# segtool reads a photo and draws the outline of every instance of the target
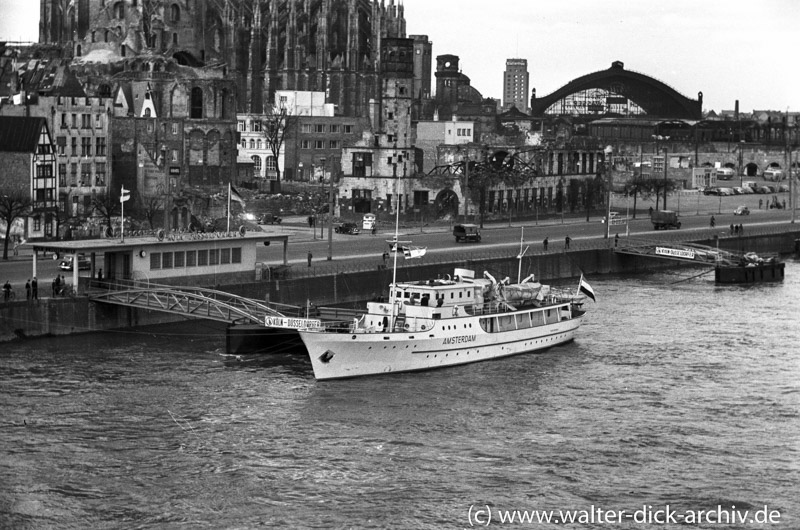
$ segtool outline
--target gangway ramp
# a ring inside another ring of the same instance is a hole
[[[103,291],[95,290],[88,294],[91,301],[145,309],[181,315],[190,318],[206,319],[230,323],[248,323],[264,325],[267,317],[301,316],[296,314],[299,309],[293,306],[278,306],[225,292],[206,288],[182,287],[148,284],[133,284],[113,284],[114,288]]]
[[[632,238],[620,239],[618,246],[613,249],[616,254],[631,255],[714,266],[720,264],[729,264],[736,263],[742,258],[738,254],[705,245],[690,243],[661,241]]]

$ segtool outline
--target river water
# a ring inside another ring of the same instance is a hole
[[[541,353],[436,371],[317,383],[303,355],[243,358],[225,356],[220,327],[194,323],[65,338],[50,338],[0,345],[0,527],[17,529],[114,528],[465,528],[491,520],[492,527],[541,528],[666,528],[658,511],[668,505],[682,528],[765,528],[756,522],[768,516],[782,528],[800,528],[800,328],[796,309],[800,293],[800,263],[789,262],[783,284],[716,288],[710,275],[686,281],[693,270],[626,277],[591,277],[597,297],[574,343]],[[592,511],[595,520],[572,524],[502,523],[512,510],[563,510]],[[597,510],[618,511],[618,519],[598,521]]]

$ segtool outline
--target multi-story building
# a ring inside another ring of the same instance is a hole
[[[387,51],[387,59],[382,64],[382,85],[381,104],[372,114],[371,137],[366,134],[361,141],[342,150],[342,170],[344,177],[340,183],[339,190],[342,197],[342,206],[356,213],[371,212],[376,204],[379,211],[393,211],[397,203],[403,211],[413,205],[411,196],[427,205],[427,196],[414,196],[411,180],[397,178],[416,174],[420,165],[418,154],[413,145],[413,131],[411,122],[413,79],[413,51],[414,41],[410,39],[386,39],[384,45]]]
[[[127,69],[113,78],[118,87],[114,100],[110,150],[113,156],[114,193],[122,186],[135,191],[136,196],[154,198],[163,195],[166,228],[188,226],[197,206],[192,199],[197,192],[208,194],[223,190],[236,179],[237,139],[237,119],[235,111],[235,84],[225,76],[224,68],[210,68],[194,69],[180,66],[159,56],[141,56],[126,63]]]
[[[58,224],[58,183],[55,172],[55,156],[52,139],[46,120],[42,117],[0,116],[0,165],[3,169],[2,187],[4,193],[14,193],[29,194],[33,211],[24,222],[23,238],[55,238]]]
[[[449,121],[419,121],[416,125],[416,138],[414,144],[422,153],[422,164],[421,171],[426,174],[445,161],[439,155],[440,147],[468,144],[474,142],[474,121],[460,121],[456,115]]]
[[[63,59],[51,58],[22,62],[16,71],[8,72],[9,84],[16,86],[20,93],[19,104],[3,105],[0,114],[8,116],[33,116],[46,118],[49,130],[53,138],[57,157],[56,174],[59,190],[58,201],[63,220],[89,215],[93,208],[93,201],[97,196],[105,193],[109,175],[109,114],[112,104],[111,98],[87,93],[81,82]]]
[[[529,74],[527,68],[527,59],[515,58],[510,58],[506,60],[506,68],[503,79],[503,110],[508,110],[513,107],[525,113],[529,111]]]

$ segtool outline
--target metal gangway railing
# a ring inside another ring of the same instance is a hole
[[[644,256],[662,259],[711,265],[736,263],[742,258],[741,254],[701,244],[640,238],[626,238],[619,240],[618,245],[614,249],[614,253]]]
[[[93,301],[182,315],[190,318],[207,319],[231,323],[240,323],[247,322],[264,325],[266,317],[301,316],[302,308],[280,304],[267,303],[217,290],[197,287],[162,285],[146,281],[116,279],[109,281],[93,282],[89,293],[89,299]]]

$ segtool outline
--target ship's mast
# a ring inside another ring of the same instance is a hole
[[[390,293],[389,300],[392,307],[390,326],[390,330],[394,330],[395,321],[397,313],[395,305],[396,279],[396,275],[398,254],[400,249],[399,244],[399,208],[400,204],[399,193],[399,178],[396,178],[395,183],[396,209],[396,216],[394,240],[394,251],[393,274],[392,282],[390,285]]]
[[[521,273],[522,259],[524,255],[527,251],[529,247],[526,247],[523,251],[524,237],[524,227],[521,227],[520,246],[520,251],[517,257],[519,261],[518,268],[518,279],[517,284],[521,283]]]

